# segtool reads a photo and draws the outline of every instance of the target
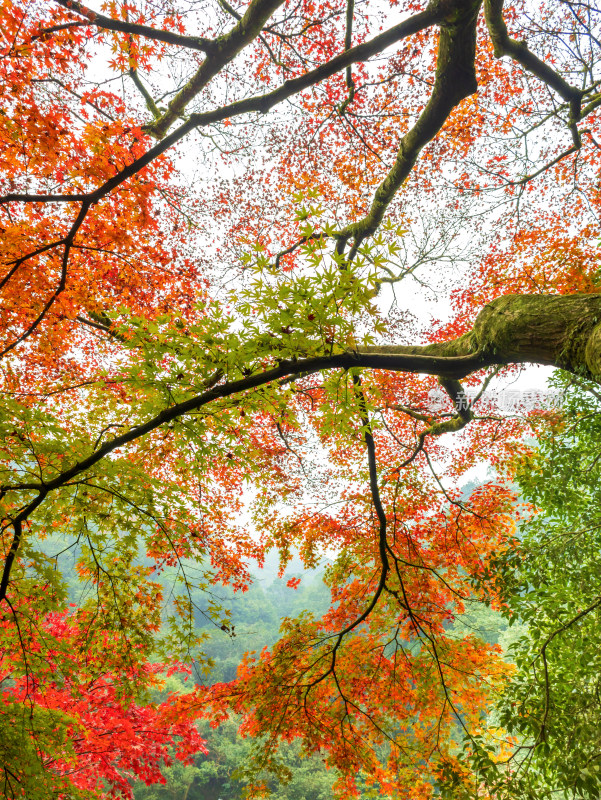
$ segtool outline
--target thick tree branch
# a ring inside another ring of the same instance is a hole
[[[157,29],[147,25],[114,19],[94,11],[76,0],[54,0],[59,4],[71,12],[78,14],[86,19],[89,23],[101,29],[130,34],[190,49],[209,52],[213,44],[213,40],[202,37],[179,34],[175,32]]]
[[[367,60],[392,45],[441,21],[443,17],[442,0],[433,0],[423,12],[418,13],[367,41],[343,52],[316,68],[296,78],[287,80],[277,89],[263,95],[257,95],[208,112],[191,114],[187,123],[177,130],[183,130],[187,125],[191,126],[184,133],[194,128],[210,125],[232,117],[253,112],[266,113],[280,103],[298,93],[334,75],[354,63]],[[153,133],[157,134],[157,130],[153,129]]]
[[[368,214],[362,219],[344,228],[339,234],[339,240],[344,243],[353,238],[354,244],[352,255],[361,241],[376,231],[391,201],[410,173],[421,151],[438,133],[454,108],[465,98],[477,90],[475,67],[476,39],[476,22],[481,0],[459,0],[447,6],[439,5],[443,13],[440,19],[441,29],[438,49],[435,81],[429,101],[415,124],[402,138],[394,165],[376,191]]]
[[[532,363],[551,365],[598,380],[601,375],[601,294],[549,295],[525,295],[504,295],[485,306],[479,314],[471,331],[456,339],[420,347],[409,346],[399,347],[393,345],[367,348],[370,353],[405,355],[436,356],[446,358],[471,358],[478,361],[479,367],[507,364]],[[458,367],[452,371],[437,374],[459,379],[467,375]]]
[[[159,119],[161,115],[152,96],[144,85],[139,76],[137,68],[133,67],[130,67],[129,74],[134,84],[142,96],[145,102],[147,108],[155,119]]]
[[[289,69],[279,61],[265,38],[262,34],[258,34],[258,38],[266,49],[273,63],[278,66],[282,66],[283,69]],[[243,18],[226,0],[218,0],[222,8],[229,14],[239,21]]]
[[[502,15],[504,0],[484,0],[485,19],[494,49],[495,58],[501,58],[505,55],[509,56],[519,63],[529,72],[536,76],[554,90],[570,105],[572,122],[576,122],[580,117],[580,105],[584,92],[570,85],[551,67],[532,52],[524,41],[518,41],[509,37],[506,25]]]
[[[193,76],[170,102],[165,113],[157,120],[147,126],[147,131],[158,138],[162,138],[176,119],[182,115],[188,104],[223,68],[228,62],[232,61],[239,52],[259,35],[261,30],[273,12],[282,4],[285,0],[252,0],[246,12],[230,32],[214,41],[211,51]]]
[[[11,202],[38,203],[57,202],[80,202],[87,199],[90,195],[81,193],[75,194],[42,194],[20,193],[8,193],[0,198],[0,204],[5,204]]]
[[[37,40],[44,40],[54,33],[79,27],[85,27],[90,25],[90,23],[87,19],[86,21],[75,21],[56,25],[40,29],[36,34],[32,35],[30,41],[33,42]]]
[[[352,69],[350,65],[346,67],[345,76],[348,93],[347,98],[339,105],[338,112],[342,117],[348,107],[354,100],[356,89],[352,74]],[[353,24],[354,12],[354,0],[347,0],[345,42],[344,44],[345,50],[350,50],[352,43]]]

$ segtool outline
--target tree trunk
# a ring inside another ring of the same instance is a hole
[[[472,331],[454,340],[423,346],[391,346],[362,348],[360,352],[365,355],[410,356],[427,356],[443,360],[437,370],[422,370],[457,378],[461,378],[485,366],[522,363],[532,363],[553,365],[590,379],[601,382],[601,294],[582,294],[578,295],[507,295],[496,299],[483,308],[476,319]]]

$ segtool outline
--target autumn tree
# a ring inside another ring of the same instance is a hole
[[[476,635],[457,635],[454,623],[476,601],[516,609],[505,579],[521,514],[510,482],[529,432],[558,424],[557,413],[501,414],[486,390],[524,364],[551,364],[590,388],[601,376],[601,301],[598,294],[599,138],[599,11],[583,1],[432,0],[429,4],[316,0],[106,2],[93,8],[72,0],[0,0],[3,92],[0,122],[2,181],[1,477],[3,570],[0,579],[3,788],[9,798],[126,795],[130,776],[156,781],[161,760],[176,741],[183,761],[202,746],[193,720],[241,715],[243,732],[262,737],[254,766],[278,772],[277,743],[294,739],[338,770],[338,793],[350,797],[361,770],[384,796],[426,798],[441,790],[469,796],[523,796],[525,783],[514,779],[515,752],[545,753],[551,702],[528,744],[519,725],[495,726],[488,715],[515,668]],[[248,587],[250,561],[277,547],[284,565],[295,547],[309,567],[326,551],[337,556],[327,575],[333,605],[322,618],[287,619],[275,647],[245,658],[235,681],[150,703],[164,671],[192,658],[202,670],[202,639],[194,628],[194,596],[204,591],[203,613],[231,634],[218,586]],[[596,755],[579,744],[580,784],[549,770],[550,781],[594,796]],[[482,461],[494,465],[497,477],[465,498],[459,490],[467,471]],[[63,566],[73,560],[81,587],[75,603]]]

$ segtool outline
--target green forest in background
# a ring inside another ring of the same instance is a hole
[[[232,612],[230,633],[214,629],[205,646],[206,653],[215,663],[207,679],[198,675],[199,682],[218,682],[232,680],[244,653],[268,647],[278,639],[281,618],[298,616],[304,610],[319,616],[325,612],[330,602],[329,590],[323,581],[324,570],[304,571],[296,558],[283,578],[277,578],[277,558],[269,561],[246,593],[222,590],[221,597]],[[164,769],[167,785],[148,787],[139,784],[134,789],[136,800],[237,800],[244,796],[244,768],[252,749],[260,749],[261,742],[238,736],[236,720],[231,721],[213,730],[205,723],[199,730],[207,742],[208,756],[199,755],[193,766],[184,767],[179,762]],[[284,782],[265,775],[273,800],[329,800],[333,796],[331,788],[337,776],[335,772],[326,768],[324,761],[319,755],[301,758],[299,743],[282,744],[281,757],[283,767],[289,769],[290,781]],[[508,630],[507,620],[482,604],[473,604],[462,619],[455,624],[457,634],[474,633],[487,642],[500,642],[505,649],[515,636],[515,629]],[[180,679],[173,676],[165,689],[185,688]],[[288,588],[287,581],[293,577],[302,577],[297,589]],[[364,786],[360,797],[373,797],[373,790]],[[199,627],[203,627],[203,619],[198,618]]]
[[[307,611],[318,617],[326,611],[330,603],[330,592],[324,580],[327,561],[318,569],[306,570],[298,557],[293,556],[283,577],[278,577],[279,561],[276,553],[271,553],[262,570],[257,570],[247,591],[233,591],[230,587],[217,586],[209,599],[204,590],[190,588],[197,631],[207,635],[203,648],[208,664],[194,665],[191,677],[172,675],[166,679],[164,690],[152,699],[159,701],[171,692],[184,692],[196,682],[204,685],[232,681],[244,654],[270,647],[279,639],[281,621],[285,618],[293,618]],[[135,800],[242,800],[246,783],[245,768],[251,753],[261,749],[261,741],[239,736],[236,718],[230,720],[217,728],[211,728],[208,723],[200,723],[199,730],[207,745],[208,755],[198,754],[193,765],[184,766],[178,760],[163,769],[166,784],[147,786],[138,781],[133,787]],[[332,797],[332,785],[338,776],[334,770],[328,769],[320,755],[301,757],[299,742],[292,742],[281,746],[282,781],[265,773],[272,800],[326,800]],[[507,637],[515,638],[505,619],[480,603],[474,603],[455,625],[458,637],[472,632],[487,642],[507,644]],[[44,547],[52,560],[58,559],[70,587],[71,601],[78,604],[83,600],[82,589],[75,573],[78,550],[72,546],[62,550],[60,535],[47,540]],[[203,612],[209,602],[230,610],[223,630]],[[159,578],[168,599],[175,582],[176,570],[168,568]],[[364,786],[360,797],[373,797],[373,789]],[[291,578],[301,578],[296,589],[287,585]],[[468,496],[476,484],[465,486],[464,496]]]
[[[298,616],[304,609],[321,616],[329,605],[329,590],[323,582],[323,570],[308,572],[302,570],[302,565],[295,558],[288,573],[282,578],[277,578],[278,566],[276,558],[270,558],[246,593],[221,588],[217,596],[231,612],[228,631],[223,631],[207,622],[199,612],[196,624],[210,635],[203,649],[213,663],[210,673],[192,675],[198,682],[209,683],[232,681],[244,653],[271,646],[278,638],[281,618]],[[200,732],[207,742],[208,755],[198,755],[194,765],[185,767],[178,762],[164,770],[166,785],[149,787],[139,784],[134,787],[135,800],[234,800],[243,797],[245,782],[243,769],[251,751],[261,747],[261,742],[238,736],[237,722],[233,719],[215,729],[210,728],[208,723],[201,723]],[[282,747],[282,765],[290,770],[290,782],[284,783],[269,777],[268,781],[274,800],[325,800],[332,797],[331,787],[337,775],[327,770],[320,757],[300,758],[300,747],[294,743]],[[166,690],[185,689],[179,677],[168,678]],[[286,585],[289,578],[302,576],[297,590]],[[198,606],[202,607],[203,598],[198,597]]]

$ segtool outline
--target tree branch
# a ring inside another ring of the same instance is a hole
[[[78,14],[86,19],[88,23],[102,29],[134,35],[190,49],[206,52],[210,52],[213,46],[213,40],[202,37],[183,35],[175,32],[158,29],[151,26],[115,19],[96,12],[76,0],[54,0],[59,4],[71,12]]]
[[[431,141],[440,130],[454,108],[465,98],[477,90],[475,67],[476,39],[476,23],[481,0],[457,0],[451,5],[443,8],[442,3],[436,7],[442,9],[438,20],[441,26],[435,80],[429,101],[415,124],[402,138],[394,165],[376,191],[369,211],[363,219],[349,225],[338,234],[338,240],[344,244],[353,237],[354,243],[350,258],[354,255],[361,241],[376,231],[391,201],[410,173],[423,147]]]
[[[495,58],[501,58],[505,55],[509,56],[519,63],[528,71],[533,74],[557,92],[564,100],[570,104],[571,118],[574,123],[580,119],[580,107],[584,93],[566,82],[559,74],[532,52],[524,41],[518,41],[509,37],[506,25],[503,16],[503,8],[504,0],[484,0],[484,6],[485,18],[490,37],[493,44]]]
[[[276,9],[283,4],[284,0],[252,0],[244,15],[229,33],[214,41],[211,51],[192,77],[170,102],[165,113],[157,120],[146,127],[147,131],[158,138],[162,138],[173,123],[185,110],[189,102],[247,45],[258,36],[265,23]]]

